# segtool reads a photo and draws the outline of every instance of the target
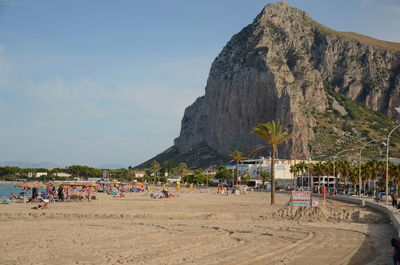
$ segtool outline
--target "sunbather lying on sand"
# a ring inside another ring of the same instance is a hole
[[[38,206],[32,207],[32,209],[39,209],[37,210],[42,209],[49,209],[48,204],[49,203],[44,203],[43,205],[39,204]]]

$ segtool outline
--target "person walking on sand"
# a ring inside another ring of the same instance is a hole
[[[396,193],[396,191],[394,191],[391,197],[392,197],[392,204],[393,208],[397,208],[397,205],[398,197]]]
[[[58,197],[59,201],[64,201],[64,196],[63,187],[61,184],[58,189]]]
[[[400,265],[400,237],[396,237],[391,239],[391,247],[390,252],[392,255],[393,265]]]

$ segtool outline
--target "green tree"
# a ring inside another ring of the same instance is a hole
[[[241,176],[241,182],[247,183],[250,179],[250,174],[248,172],[244,172]]]
[[[184,163],[179,163],[177,167],[175,168],[175,172],[178,174],[183,176],[183,177],[189,173],[189,171],[186,164]]]
[[[166,165],[164,160],[161,164],[161,166],[160,171],[159,171],[161,176],[165,176],[165,175],[167,171]]]
[[[151,163],[151,171],[153,175],[154,173],[154,184],[155,182],[156,184],[157,174],[160,168],[160,164],[155,160],[154,159]]]
[[[238,179],[238,165],[241,161],[245,159],[244,156],[245,155],[241,152],[236,150],[236,151],[231,152],[229,155],[232,159],[232,160],[228,162],[235,162],[235,175],[233,181],[233,185],[235,185],[235,181],[239,180]]]
[[[270,172],[262,170],[261,172],[260,170],[260,177],[262,181],[262,186],[265,187],[265,184],[266,182],[271,180],[271,177]]]
[[[216,172],[215,178],[220,179],[226,179],[224,180],[232,179],[233,177],[233,176],[230,170],[227,169],[225,165],[221,165],[218,169],[217,174]]]
[[[267,123],[261,124],[254,128],[253,131],[259,138],[265,141],[270,145],[271,151],[271,205],[275,204],[275,159],[277,150],[277,146],[282,143],[293,136],[285,132],[284,132],[282,127],[279,123],[275,123],[275,120]],[[258,149],[266,147],[259,147]]]
[[[172,160],[168,160],[167,166],[167,170],[168,174],[170,174],[173,167],[173,163]]]
[[[373,189],[374,195],[375,197],[376,189],[376,182],[377,176],[383,174],[383,173],[385,170],[385,166],[383,162],[384,161],[379,161],[372,159],[374,160],[369,160],[366,164],[370,169],[371,175],[371,179],[373,182]]]
[[[321,162],[316,162],[318,163],[314,164],[313,168],[313,172],[318,176],[318,189],[320,193],[321,191],[321,176],[325,173],[326,167],[325,169],[325,164]]]
[[[296,165],[298,170],[301,174],[302,178],[301,179],[301,185],[304,186],[304,181],[305,173],[307,169],[307,163],[304,161],[302,161],[297,164]]]

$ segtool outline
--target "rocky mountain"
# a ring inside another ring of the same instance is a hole
[[[159,160],[172,159],[176,162],[184,161],[193,166],[203,166],[227,160],[226,154],[234,150],[246,150],[259,144],[259,139],[250,131],[259,124],[273,120],[281,122],[285,129],[296,136],[280,147],[279,156],[285,158],[293,157],[304,159],[310,157],[310,149],[322,152],[329,147],[336,148],[338,144],[346,144],[346,140],[323,139],[327,134],[339,138],[365,138],[378,137],[390,128],[392,119],[397,118],[398,114],[394,108],[400,104],[400,43],[387,42],[350,32],[339,32],[328,28],[318,23],[308,16],[304,11],[291,7],[285,2],[268,4],[251,24],[232,37],[212,64],[204,94],[185,110],[179,137],[175,139],[174,146],[154,158]],[[211,161],[203,163],[207,159]]]

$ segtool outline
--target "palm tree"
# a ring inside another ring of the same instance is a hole
[[[297,175],[299,172],[299,170],[296,164],[292,165],[290,167],[290,173],[294,174],[293,175],[293,180],[292,184],[294,190],[295,187],[295,180],[297,179]]]
[[[301,179],[301,185],[304,186],[304,178],[307,167],[307,163],[304,161],[299,162],[297,165],[297,169],[298,167],[299,173],[300,171],[302,176]]]
[[[155,160],[154,159],[151,163],[152,174],[153,172],[154,174],[154,183],[156,183],[156,179],[158,171],[160,167],[160,163],[159,163]]]
[[[178,175],[179,174],[183,177],[188,174],[189,170],[188,171],[187,164],[185,163],[179,163],[177,167],[176,166],[175,171]]]
[[[356,190],[356,185],[359,181],[359,169],[358,165],[350,165],[349,170],[349,179],[352,183],[353,185],[353,189]]]
[[[371,173],[371,169],[365,164],[364,163],[361,167],[362,186],[360,187],[363,187],[364,195],[366,195],[366,186],[367,182],[370,178]]]
[[[398,177],[400,174],[399,170],[399,166],[397,164],[391,163],[389,165],[389,181],[392,181],[393,185],[395,188],[396,191],[397,189],[397,181]]]
[[[345,189],[346,187],[346,185],[349,174],[349,170],[350,164],[347,160],[341,160],[337,162],[339,163],[338,164],[337,168],[338,174],[339,172],[342,179],[343,179],[345,184]]]
[[[245,159],[244,156],[245,155],[241,152],[236,150],[236,151],[231,152],[229,155],[232,159],[232,160],[228,162],[232,162],[234,161],[236,165],[235,166],[235,175],[233,181],[233,185],[235,185],[235,178],[237,182],[238,176],[238,164]]]
[[[267,123],[260,124],[252,130],[258,137],[265,141],[270,145],[271,151],[271,205],[275,204],[275,158],[277,150],[277,146],[293,136],[285,132],[284,132],[282,127],[279,123],[275,123],[275,120]],[[261,146],[255,149],[261,150],[261,148],[265,148],[265,146]]]
[[[270,181],[270,173],[267,171],[262,170],[260,171],[260,175],[262,182],[262,187],[266,186],[265,185],[265,182]]]
[[[383,163],[382,165],[381,161],[378,161],[374,159],[373,160],[369,160],[366,164],[369,168],[371,173],[370,178],[373,182],[373,188],[374,186],[373,192],[374,190],[374,195],[375,197],[375,193],[376,189],[375,188],[376,184],[375,184],[377,176],[381,173],[383,168]]]
[[[327,178],[327,189],[329,186],[329,181],[330,177],[333,173],[333,162],[329,160],[324,163],[325,170],[325,174]]]
[[[323,175],[324,174],[326,169],[325,168],[325,164],[321,162],[316,162],[318,163],[314,164],[313,168],[313,172],[315,172],[317,174],[318,178],[318,188],[319,194],[321,191],[321,175]]]

